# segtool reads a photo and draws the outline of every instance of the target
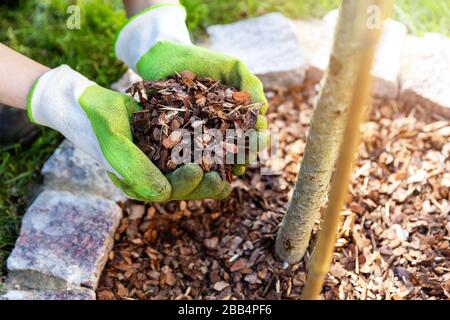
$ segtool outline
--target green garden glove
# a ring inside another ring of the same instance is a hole
[[[154,6],[131,18],[128,22],[120,31],[116,40],[115,49],[117,57],[127,64],[145,80],[157,80],[169,77],[184,70],[189,70],[202,77],[211,77],[236,88],[247,91],[251,94],[253,102],[263,102],[255,127],[257,132],[249,137],[258,141],[258,149],[261,150],[267,147],[268,141],[266,130],[267,122],[264,116],[267,109],[267,101],[265,97],[262,84],[258,78],[252,74],[244,64],[235,58],[216,52],[192,45],[185,22],[186,13],[182,5],[164,4]],[[201,184],[194,190],[197,198],[203,198],[200,191],[209,190],[211,185],[221,185],[207,180],[211,176],[218,177],[211,173],[203,178]],[[246,165],[240,164],[235,166],[234,171],[236,175],[244,173]],[[247,156],[246,163],[256,161],[256,152]],[[226,190],[232,190],[224,181],[226,188],[220,195],[225,196]],[[178,183],[171,180],[172,188]]]
[[[113,182],[117,185],[131,198],[147,201],[166,201],[171,200],[170,196],[173,191],[169,182],[172,177],[178,177],[180,181],[200,181],[204,172],[199,173],[196,166],[184,166],[171,173],[170,177],[166,178],[159,170],[133,142],[130,125],[131,103],[129,96],[99,86],[64,64],[47,72],[38,79],[29,95],[28,106],[28,113],[31,120],[38,124],[53,128],[61,133],[76,146],[99,162],[107,171]],[[133,101],[135,111],[139,106]]]

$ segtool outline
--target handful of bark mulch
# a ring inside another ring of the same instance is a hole
[[[239,91],[210,78],[199,78],[193,73],[187,70],[165,80],[153,81],[142,81],[134,83],[127,91],[134,99],[136,92],[143,109],[133,113],[131,124],[134,142],[163,173],[169,173],[181,165],[172,156],[172,150],[185,139],[186,132],[190,133],[191,158],[186,162],[197,162],[205,172],[216,170],[231,183],[232,173],[232,164],[225,164],[226,155],[232,153],[235,160],[238,152],[238,146],[237,139],[225,140],[227,129],[242,129],[236,131],[242,133],[254,127],[261,104],[257,103],[252,104],[250,94],[245,91]],[[198,150],[204,150],[214,144],[219,147],[220,153],[221,162],[217,161],[218,156],[203,152],[198,157]],[[218,129],[224,137],[223,141],[217,141],[210,133],[212,129]],[[201,135],[193,137],[194,129],[198,132],[200,128]],[[244,151],[248,151],[247,143]]]

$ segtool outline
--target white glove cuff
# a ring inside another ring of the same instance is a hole
[[[96,84],[66,65],[62,65],[45,73],[39,78],[30,94],[28,105],[28,114],[32,121],[38,124],[52,128],[58,131],[62,134],[76,146],[99,162],[104,168],[122,178],[110,165],[104,157],[90,121],[79,103],[79,98],[87,88]]]
[[[160,40],[168,40],[185,44],[192,44],[185,22],[186,16],[186,11],[181,5],[159,5],[156,7],[152,7],[130,19],[128,23],[120,31],[116,40],[115,49],[116,56],[136,72],[136,65],[140,58],[146,53]]]

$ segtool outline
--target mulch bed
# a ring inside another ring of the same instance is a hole
[[[246,174],[233,182],[233,194],[225,201],[184,201],[147,205],[131,202],[124,205],[124,217],[115,236],[116,243],[105,268],[97,291],[99,299],[298,299],[306,278],[306,263],[310,256],[312,245],[301,263],[287,266],[275,258],[273,252],[275,234],[292,192],[305,144],[305,139],[318,86],[310,81],[287,90],[275,89],[266,92],[271,103],[268,115],[269,125],[280,130],[281,162],[267,164],[283,174],[276,176],[261,176],[258,168],[250,168]],[[418,106],[408,109],[399,102],[374,100],[372,110],[363,130],[363,138],[346,208],[342,213],[339,235],[331,267],[322,294],[323,299],[450,299],[450,192],[450,121],[435,120]],[[315,229],[311,244],[317,238]]]

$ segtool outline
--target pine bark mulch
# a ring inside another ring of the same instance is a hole
[[[142,106],[142,110],[133,110],[131,125],[135,143],[163,173],[169,173],[185,162],[195,162],[195,157],[194,147],[198,150],[206,149],[210,151],[202,155],[199,163],[205,173],[214,170],[223,173],[223,178],[231,182],[233,168],[232,164],[226,164],[225,159],[237,159],[238,147],[237,139],[244,136],[247,130],[254,128],[261,104],[257,103],[251,103],[251,95],[246,91],[239,91],[210,78],[202,78],[189,71],[185,70],[168,79],[156,81],[142,81],[134,83],[128,91],[132,97],[137,96]],[[220,133],[224,138],[231,129],[236,133],[236,137],[230,137],[226,140],[216,141],[215,136]],[[194,139],[190,139],[196,129],[200,134]],[[183,149],[192,151],[190,155],[184,154]],[[172,153],[176,155],[177,159],[171,157]],[[186,137],[189,143],[183,142]],[[215,162],[221,160],[219,164]]]
[[[283,174],[276,176],[261,176],[258,168],[249,169],[245,175],[233,181],[233,194],[225,201],[183,201],[160,204],[144,205],[136,202],[124,204],[124,216],[115,236],[116,243],[105,268],[97,291],[99,299],[295,299],[299,298],[306,276],[306,263],[310,256],[312,246],[301,263],[288,266],[275,259],[273,252],[274,237],[292,192],[305,144],[305,139],[318,86],[310,81],[287,90],[275,89],[266,92],[271,103],[268,115],[269,125],[280,130],[281,161],[267,164]],[[363,138],[346,208],[343,212],[332,265],[322,293],[323,299],[450,299],[450,121],[434,119],[419,107],[407,109],[400,102],[374,100],[372,111],[363,129]],[[311,242],[316,239],[316,229]]]

